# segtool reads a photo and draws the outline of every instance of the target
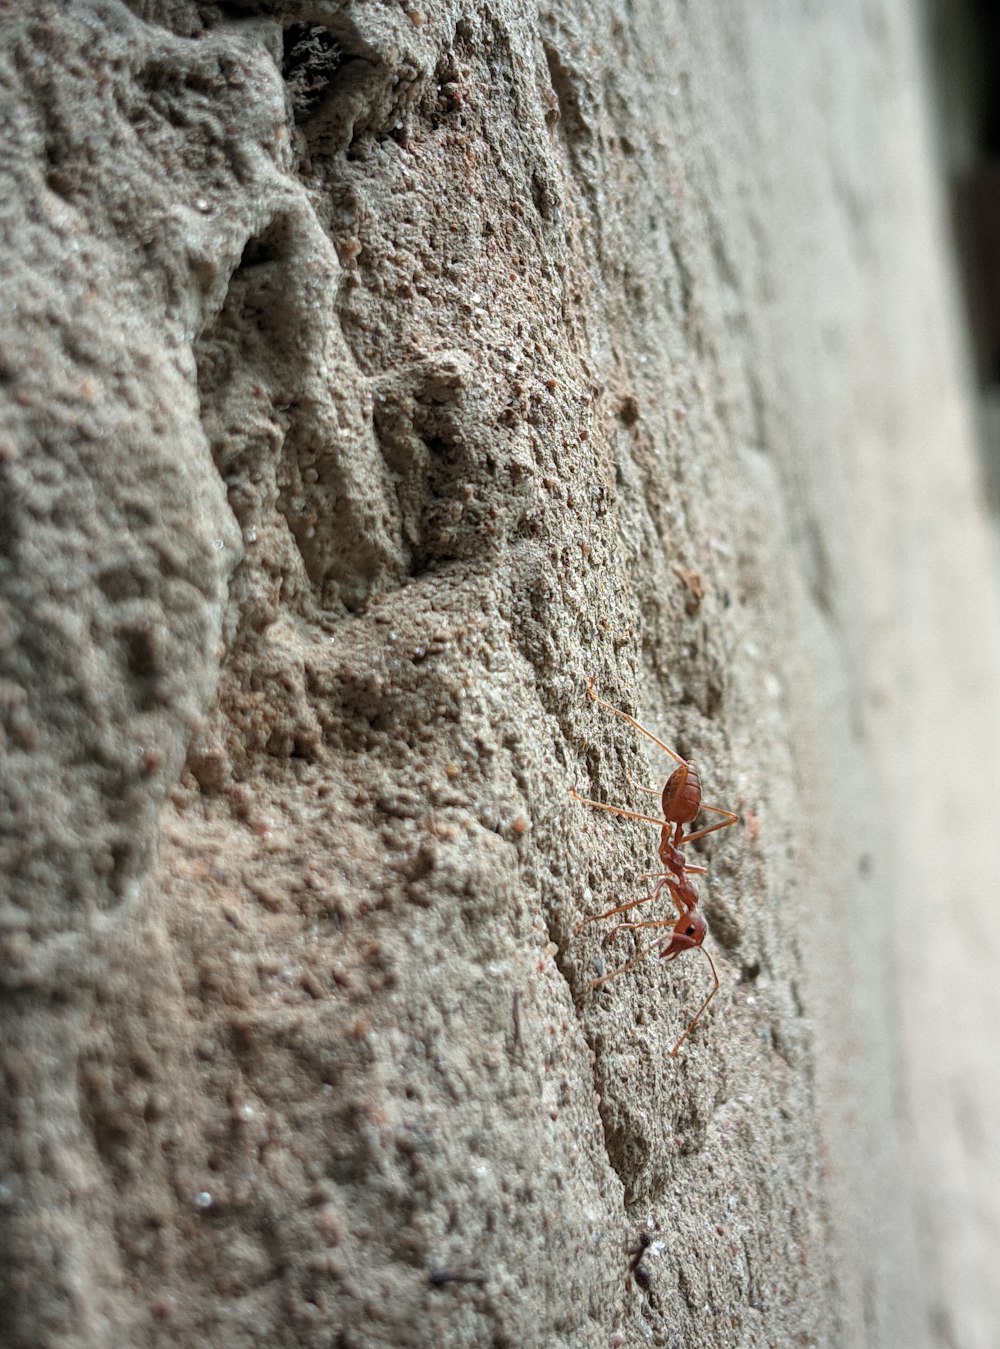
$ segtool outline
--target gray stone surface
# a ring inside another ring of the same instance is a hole
[[[0,15],[4,143],[0,192],[0,570],[2,1129],[0,1312],[9,1349],[163,1345],[401,1347],[990,1345],[998,1197],[988,1000],[996,998],[989,787],[997,766],[997,612],[913,15],[895,0],[818,9],[588,4],[347,3],[243,6],[94,2]],[[595,992],[590,978],[629,954],[633,938],[579,920],[637,894],[656,861],[655,830],[574,804],[568,790],[649,809],[635,782],[661,782],[671,764],[586,698],[587,679],[700,764],[707,799],[742,815],[697,852],[721,993],[675,1059],[668,1052],[710,985],[703,960],[650,961]]]

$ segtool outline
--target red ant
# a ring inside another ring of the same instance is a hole
[[[688,878],[688,873],[705,873],[705,867],[688,865],[679,846],[736,823],[739,817],[735,813],[701,803],[700,777],[694,767],[631,717],[597,697],[590,679],[587,692],[595,702],[622,718],[665,750],[678,764],[662,790],[663,819],[658,819],[584,798],[571,788],[571,794],[575,800],[610,812],[656,825],[662,829],[658,853],[667,870],[649,894],[583,920],[576,931],[591,922],[623,913],[657,898],[666,885],[677,910],[678,917],[619,923],[607,935],[608,939],[618,931],[655,927],[672,928],[669,941],[659,953],[662,959],[672,959],[687,950],[700,949],[708,962],[713,976],[713,987],[669,1053],[674,1057],[720,987],[717,972],[710,955],[703,945],[708,930],[706,921],[698,909],[698,895]],[[594,989],[630,970],[659,945],[662,938],[657,938],[619,968],[590,982]],[[693,822],[701,808],[725,816],[722,821],[684,836],[683,826]]]

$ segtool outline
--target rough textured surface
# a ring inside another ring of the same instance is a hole
[[[995,770],[997,633],[913,24],[896,0],[756,15],[757,6],[467,4],[204,5],[96,2],[0,17],[4,126],[0,486],[3,757],[1,1317],[10,1349],[172,1344],[336,1346],[986,1346],[996,1269],[989,1049],[975,1026],[992,980],[982,781]],[[633,783],[665,775],[628,728],[586,701],[586,677],[700,763],[708,799],[741,810],[742,824],[705,842],[699,883],[723,990],[676,1060],[667,1053],[707,986],[702,961],[650,962],[595,993],[589,979],[631,948],[578,920],[634,893],[655,860],[655,832],[570,803],[567,788],[645,806]],[[959,925],[915,942],[914,926],[939,917],[950,882],[979,880],[974,963]],[[956,996],[954,971],[972,967],[983,996]]]

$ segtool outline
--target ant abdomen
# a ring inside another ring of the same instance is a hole
[[[677,824],[685,825],[694,821],[701,807],[701,788],[700,777],[696,768],[689,762],[677,767],[668,778],[663,789],[662,798],[662,812],[665,820]]]

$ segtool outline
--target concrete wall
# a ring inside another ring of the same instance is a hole
[[[0,20],[4,126],[0,487],[3,764],[1,1311],[7,1345],[428,1346],[990,1346],[998,1301],[995,844],[990,791],[998,765],[996,565],[977,478],[966,371],[914,12],[893,0],[832,6],[464,3],[219,6],[105,2],[7,11]],[[675,1058],[668,1052],[712,984],[699,954],[646,963],[595,991],[590,980],[629,955],[635,937],[580,920],[639,894],[656,862],[656,830],[575,804],[568,790],[646,811],[671,762],[587,699],[587,680],[700,766],[707,801],[739,811],[742,822],[689,850],[722,989]]]

